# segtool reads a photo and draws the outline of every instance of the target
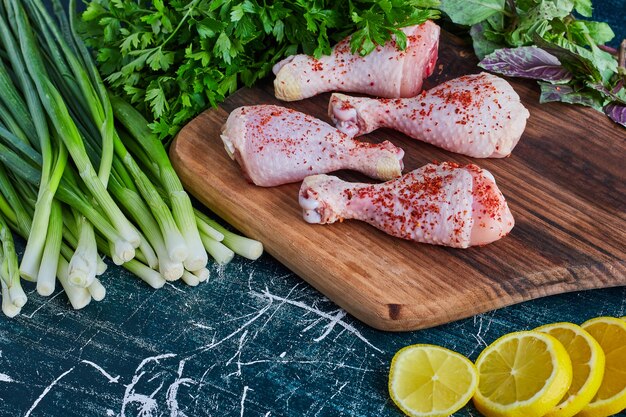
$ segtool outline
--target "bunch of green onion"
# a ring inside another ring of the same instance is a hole
[[[37,292],[44,296],[52,295],[58,278],[74,309],[82,308],[93,299],[100,301],[106,290],[98,278],[107,268],[100,254],[105,254],[156,289],[168,282],[181,279],[190,286],[208,279],[208,252],[219,265],[229,262],[236,253],[250,259],[257,259],[262,253],[261,243],[234,234],[194,208],[172,167],[163,144],[152,134],[145,119],[130,104],[108,94],[88,51],[76,33],[73,1],[67,17],[56,0],[52,16],[40,0],[0,0],[0,280],[2,287],[2,311],[9,316],[17,315],[28,300],[19,280],[36,281]],[[11,231],[27,239],[24,253],[19,263]]]

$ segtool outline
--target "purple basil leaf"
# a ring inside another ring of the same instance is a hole
[[[624,85],[624,80],[620,79],[613,88],[609,88],[601,83],[593,82],[587,83],[588,86],[600,92],[604,95],[611,101],[617,102],[614,104],[626,105],[626,88]]]
[[[591,107],[598,111],[603,112],[603,96],[598,92],[590,89],[577,91],[569,85],[554,85],[549,83],[539,82],[541,89],[540,103],[542,103],[558,101],[573,104],[578,104]]]
[[[614,121],[626,127],[626,105],[623,105],[612,103],[604,107],[604,112]]]
[[[568,82],[572,79],[572,75],[568,70],[564,68],[556,57],[545,51],[535,46],[526,46],[515,48],[505,48],[499,49],[484,58],[479,64],[484,69],[504,75],[509,76],[536,79],[553,83],[564,83]]]

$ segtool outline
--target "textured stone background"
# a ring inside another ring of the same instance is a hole
[[[12,321],[0,316],[0,416],[333,416],[400,416],[388,397],[386,384],[389,361],[398,348],[415,343],[438,343],[475,359],[483,348],[502,334],[555,321],[580,322],[599,315],[626,316],[626,287],[553,296],[513,306],[432,329],[407,333],[384,333],[362,325],[267,255],[255,262],[238,259],[223,268],[212,266],[210,280],[194,289],[175,282],[156,292],[120,268],[111,267],[102,280],[109,291],[105,300],[77,312],[71,309],[62,290],[45,299],[38,296],[31,285],[26,285],[30,300],[20,316]],[[606,18],[623,39],[626,26],[626,1],[595,1],[598,19]],[[471,406],[455,414],[463,417],[479,415]]]

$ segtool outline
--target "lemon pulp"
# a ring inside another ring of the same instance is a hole
[[[401,410],[409,416],[427,417],[443,417],[452,414],[465,405],[472,396],[478,383],[477,373],[473,364],[465,357],[457,353],[441,347],[432,345],[413,345],[404,348],[397,352],[391,363],[389,378],[389,391],[392,399]]]

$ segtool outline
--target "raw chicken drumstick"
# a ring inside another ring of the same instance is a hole
[[[430,164],[406,174],[399,178],[380,184],[349,183],[332,176],[318,175],[307,177],[300,188],[299,200],[306,222],[323,224],[345,219],[362,220],[394,236],[414,241],[463,248],[491,243],[508,234],[514,225],[513,217],[491,174],[475,165],[460,166],[452,163],[443,163],[438,165]]]
[[[340,91],[365,93],[381,97],[412,97],[421,90],[423,80],[433,72],[436,61],[440,29],[435,23],[428,21],[421,25],[411,26],[401,29],[407,36],[407,45],[404,51],[398,50],[395,41],[389,41],[383,46],[377,46],[375,50],[364,57],[350,52],[350,38],[344,39],[333,48],[331,55],[318,59],[305,55],[291,56],[277,63],[272,70],[276,76],[274,83],[275,94],[278,99],[289,101],[301,100],[327,91]]]
[[[516,145],[524,131],[529,112],[521,103],[518,95],[506,80],[487,73],[462,76],[451,80],[411,98],[393,100],[350,97],[342,94],[333,94],[330,99],[329,113],[338,129],[351,136],[363,135],[381,127],[386,127],[401,131],[411,137],[434,145],[450,151],[478,158],[491,157],[496,158],[508,156]]]
[[[269,187],[302,180],[309,175],[329,172],[341,169],[351,169],[359,171],[373,178],[386,180],[400,176],[403,168],[402,158],[405,152],[387,141],[377,144],[362,142],[349,137],[325,122],[294,110],[272,105],[257,105],[237,108],[232,112],[223,128],[221,137],[228,155],[239,163],[245,176],[256,185]]]

